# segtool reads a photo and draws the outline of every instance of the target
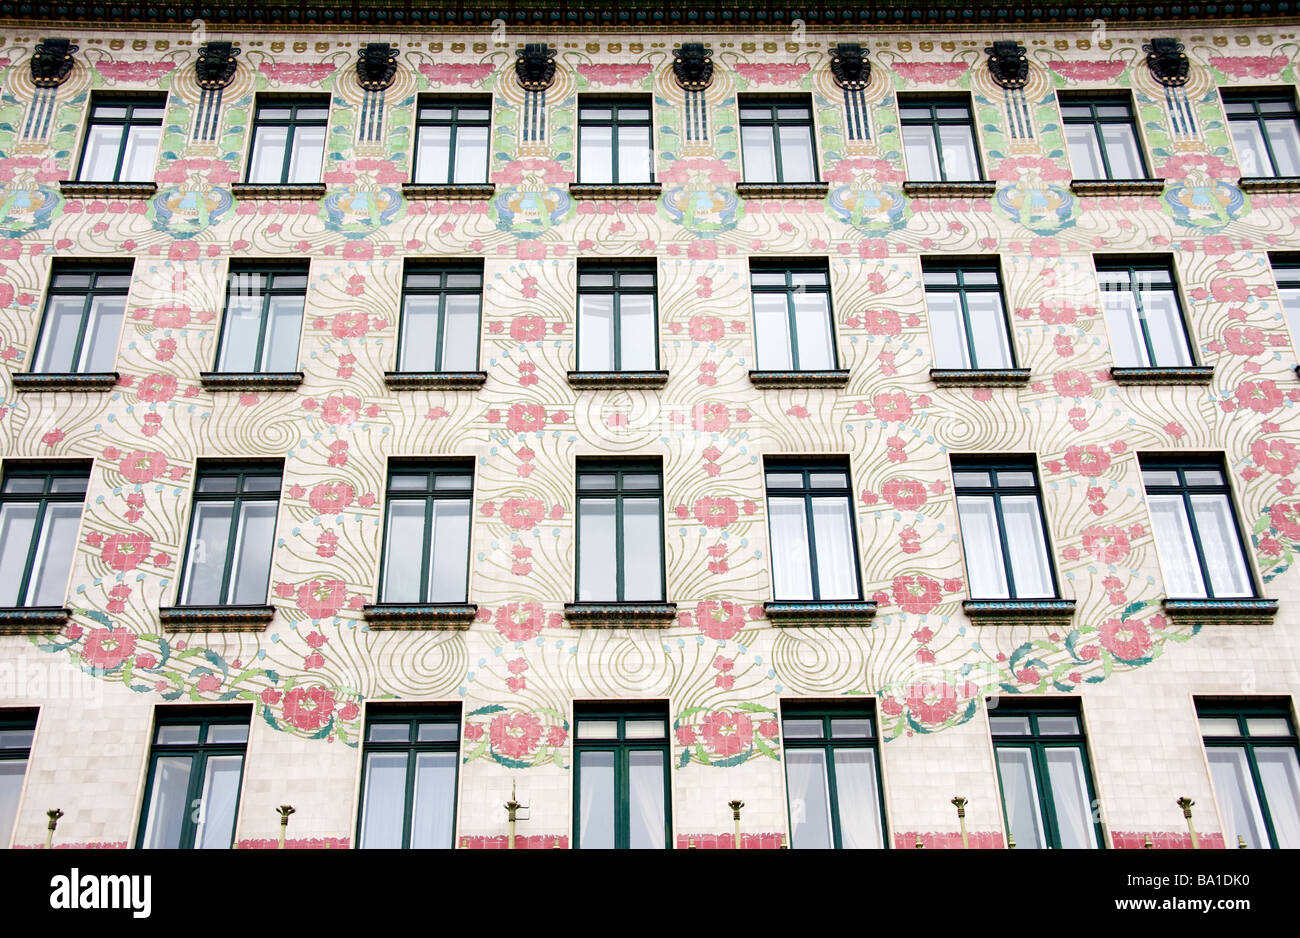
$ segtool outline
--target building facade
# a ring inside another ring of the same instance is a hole
[[[798,20],[772,6],[711,5],[694,20],[506,3],[503,10],[359,18],[353,5],[326,5],[306,24],[195,22],[0,21],[0,715],[0,831],[7,846],[39,846],[58,807],[56,843],[104,847],[274,845],[287,804],[291,845],[499,847],[514,792],[521,847],[728,847],[738,799],[744,847],[960,847],[957,795],[972,847],[1187,847],[1186,797],[1202,846],[1300,846],[1295,700],[1300,688],[1300,614],[1291,567],[1299,536],[1300,151],[1296,24],[1276,21],[964,22],[947,3],[915,19]]]

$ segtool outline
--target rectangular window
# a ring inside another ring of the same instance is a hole
[[[437,265],[408,263],[404,274],[398,361],[398,372],[470,372],[478,369],[480,322],[483,277],[481,265]]]
[[[96,95],[92,97],[89,121],[77,179],[81,181],[106,182],[147,182],[153,179],[165,108],[165,96],[113,98]]]
[[[991,459],[975,457],[953,457],[952,468],[971,599],[1032,599],[1057,597],[1055,578],[1050,558],[1036,470],[1032,458]]]
[[[665,600],[663,561],[662,470],[659,463],[630,463],[580,460],[577,467],[578,559],[577,602],[661,602]]]
[[[44,374],[103,374],[114,370],[132,273],[132,264],[64,265],[56,260],[47,294],[43,321],[34,357],[33,372]]]
[[[616,98],[593,98],[582,96],[579,103],[579,182],[584,183],[611,183],[626,184],[651,182],[653,178],[653,160],[651,110],[650,96],[632,96]]]
[[[776,601],[856,600],[861,598],[850,474],[847,463],[830,461],[821,463],[769,461],[765,468],[773,570],[773,594]]]
[[[1279,298],[1284,316],[1290,331],[1294,348],[1300,350],[1300,258],[1291,257],[1284,258],[1278,257],[1272,258],[1272,267],[1276,281]]]
[[[70,571],[76,550],[77,538],[89,476],[89,466],[82,464],[27,467],[11,464],[5,467],[0,493],[0,569],[5,573],[0,579],[0,608],[61,607],[65,604]]]
[[[796,265],[751,262],[751,285],[755,322],[756,347],[758,371],[814,371],[835,369],[837,360],[830,292],[828,267],[825,263]]]
[[[463,603],[467,601],[473,478],[473,466],[468,463],[424,463],[396,461],[389,465],[382,587],[379,599],[381,603],[421,604],[430,603]]]
[[[454,842],[460,719],[459,705],[434,706],[423,708],[381,706],[368,705],[358,841],[361,848],[400,849],[453,849]]]
[[[1244,598],[1256,596],[1242,539],[1221,459],[1198,459],[1186,457],[1140,456],[1139,460],[1167,594],[1172,598]]]
[[[291,99],[258,99],[252,130],[252,145],[247,182],[257,184],[307,184],[320,182],[329,116],[329,96],[311,96]]]
[[[1292,716],[1286,702],[1256,704],[1197,701],[1197,710],[1217,802],[1224,821],[1229,848],[1239,846],[1243,839],[1247,848],[1300,849],[1300,749]]]
[[[179,606],[250,606],[266,604],[282,472],[282,464],[231,465],[222,463],[200,464],[196,476],[191,523]]]
[[[579,704],[575,706],[574,756],[576,769],[574,784],[575,843],[578,849],[666,849],[669,844],[670,818],[668,716],[667,706],[624,707],[618,708]]]
[[[982,179],[982,171],[969,100],[901,98],[899,105],[908,178],[919,181],[975,181]]]
[[[1100,813],[1094,810],[1096,804],[1079,710],[1077,701],[1023,703],[1002,697],[996,709],[988,711],[1007,827],[1018,848],[1095,849],[1101,844]]]
[[[491,99],[488,95],[454,100],[422,97],[417,108],[416,141],[413,181],[420,184],[462,184],[487,183],[488,174],[489,138],[491,110]]]
[[[1171,266],[1166,263],[1138,263],[1097,260],[1097,275],[1110,334],[1115,365],[1122,367],[1186,367],[1194,364],[1184,320]]]
[[[137,848],[156,849],[230,849],[233,841],[251,715],[247,707],[221,708],[167,707],[158,709]]]
[[[36,711],[22,710],[0,710],[0,849],[8,848],[12,839],[20,799],[34,735],[36,720]]]
[[[1130,180],[1147,178],[1147,169],[1139,142],[1131,104],[1127,95],[1082,96],[1061,97],[1060,108],[1075,179],[1083,180]]]
[[[656,273],[654,264],[580,264],[578,271],[578,370],[584,372],[629,371],[650,371],[658,368]]]
[[[228,278],[228,288],[217,369],[220,373],[290,373],[298,370],[298,357],[309,269],[304,265],[259,268],[232,264]]]
[[[1015,368],[1015,358],[1010,340],[997,262],[958,265],[922,259],[923,279],[934,347],[934,363],[937,368],[966,370]]]
[[[806,98],[789,100],[752,98],[742,96],[740,100],[740,129],[745,181],[753,183],[782,183],[815,182],[818,178],[811,102]]]
[[[1288,88],[1276,92],[1222,91],[1225,110],[1238,158],[1241,174],[1246,177],[1300,177],[1300,116],[1297,112],[1294,89]]]
[[[782,738],[785,749],[792,847],[796,849],[879,849],[884,847],[884,826],[878,740],[875,731],[873,709],[869,704],[850,706],[785,701],[782,706]]]

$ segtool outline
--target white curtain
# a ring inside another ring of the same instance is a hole
[[[837,749],[834,754],[837,806],[842,842],[844,849],[883,848],[883,837],[880,820],[875,754],[870,749],[856,750]]]
[[[859,594],[849,503],[846,498],[812,498],[814,539],[818,569],[820,600],[857,599]]]
[[[11,838],[27,763],[27,759],[0,761],[0,850],[8,847]]]
[[[1295,751],[1291,749],[1257,747],[1254,752],[1279,848],[1300,848],[1300,769]]]
[[[1016,841],[1018,848],[1042,848],[1046,846],[1039,808],[1038,791],[1030,749],[997,748],[997,758],[1009,828]]]
[[[1234,517],[1227,496],[1221,494],[1191,495],[1192,510],[1195,516],[1200,545],[1210,577],[1215,598],[1250,597],[1253,591],[1242,554]]]
[[[630,823],[630,847],[634,849],[665,849],[665,826],[664,753],[654,751],[631,751],[629,755],[629,797],[631,814]]]
[[[235,755],[208,757],[200,805],[200,822],[196,830],[195,847],[202,849],[229,849],[232,842],[243,757]]]
[[[1071,748],[1051,748],[1045,751],[1049,777],[1062,849],[1093,848],[1097,846],[1092,815],[1092,807],[1088,797],[1081,752]]]
[[[1147,500],[1151,513],[1160,564],[1164,575],[1166,592],[1171,597],[1205,597],[1206,593],[1196,556],[1189,524],[1181,495],[1148,495]]]
[[[1003,599],[1009,597],[997,526],[993,498],[984,496],[960,496],[958,500],[959,517],[972,599]]]
[[[833,847],[830,830],[827,780],[824,750],[819,749],[789,749],[787,753],[787,778],[789,793],[792,836],[792,846],[796,849],[828,849]]]
[[[1269,844],[1244,749],[1215,746],[1209,748],[1207,753],[1217,800],[1227,826],[1227,839],[1231,844],[1240,835],[1251,849],[1268,848]]]
[[[415,789],[413,794],[411,844],[412,849],[450,849],[453,845],[454,804],[455,800],[456,752],[422,753],[417,755]]]

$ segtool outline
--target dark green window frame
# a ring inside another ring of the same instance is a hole
[[[579,164],[579,182],[588,182],[614,184],[622,182],[619,169],[619,137],[621,128],[646,128],[650,170],[648,180],[635,180],[636,183],[654,182],[654,161],[653,99],[648,95],[600,96],[581,95],[578,100]],[[611,178],[607,180],[589,180],[584,177],[581,156],[583,149],[582,135],[585,129],[595,127],[610,127],[610,156]],[[610,111],[609,118],[593,118],[584,111],[606,109]],[[646,118],[634,118],[625,116],[622,111],[646,111]]]
[[[1027,718],[1030,722],[1030,735],[1000,733],[991,728],[994,749],[1030,749],[1032,758],[1039,812],[1047,848],[1063,849],[1054,795],[1049,781],[1051,777],[1047,761],[1047,752],[1052,749],[1075,749],[1079,752],[1095,843],[1099,849],[1104,849],[1105,843],[1083,724],[1081,709],[1076,700],[1052,701],[1048,700],[1023,701],[999,697],[997,707],[988,711],[991,723],[999,717]],[[1052,718],[1073,718],[1080,731],[1074,734],[1042,732],[1039,721]],[[1006,807],[1005,789],[1000,762],[995,759],[999,782],[999,793],[1007,831],[1011,832],[1011,819]],[[1017,844],[1023,848],[1031,845]]]
[[[9,763],[9,770],[3,774],[10,781],[5,783],[7,788],[17,779],[17,791],[11,790],[14,798],[0,800],[0,851],[8,848],[16,825],[18,809],[22,796],[22,787],[26,772],[30,764],[30,756],[38,713],[37,709],[0,709],[0,769]],[[22,763],[21,772],[13,771],[15,763]]]
[[[876,725],[874,706],[869,702],[840,705],[834,702],[800,701],[783,701],[781,705],[782,730],[782,744],[786,750],[824,750],[830,806],[830,817],[834,849],[844,849],[834,751],[841,749],[870,749],[874,754],[876,799],[878,804],[882,848],[889,844],[889,835],[884,808],[881,750]],[[818,720],[822,725],[821,735],[817,737],[792,735],[784,729],[787,721],[807,721]],[[854,736],[837,734],[836,722],[867,721],[868,734]],[[787,798],[788,821],[792,832],[794,828],[792,808]]]
[[[667,705],[657,707],[648,705],[620,706],[597,704],[574,704],[574,743],[573,824],[572,844],[574,849],[581,849],[582,786],[581,773],[582,754],[589,752],[609,752],[614,754],[615,830],[614,849],[630,849],[630,753],[638,751],[649,751],[662,753],[664,794],[664,849],[672,849],[671,746],[668,738],[670,718]],[[658,738],[628,738],[626,734],[627,721],[662,720],[666,735]],[[617,721],[617,739],[583,739],[582,721]]]
[[[768,500],[775,496],[783,498],[802,498],[804,502],[806,531],[808,535],[813,601],[821,601],[819,571],[816,546],[813,505],[815,498],[824,497],[848,500],[852,553],[851,560],[857,586],[857,594],[850,599],[836,598],[836,602],[862,600],[862,584],[858,550],[857,519],[853,509],[852,477],[848,459],[832,459],[774,460],[766,461],[764,465],[765,493]],[[772,473],[799,473],[803,482],[797,487],[773,485],[769,479]],[[844,487],[814,484],[814,478],[830,476],[842,473],[848,482]],[[789,600],[789,597],[774,596],[777,601]],[[771,544],[773,551],[778,549],[777,544]]]
[[[222,463],[200,464],[196,469],[190,521],[178,593],[181,600],[178,605],[195,605],[203,607],[211,605],[207,603],[187,603],[183,601],[190,586],[190,554],[195,550],[196,526],[199,506],[206,501],[229,501],[233,502],[220,594],[219,606],[229,606],[232,570],[235,562],[235,549],[242,507],[245,502],[274,502],[277,510],[283,483],[283,462],[257,462],[233,464]],[[200,491],[205,480],[231,478],[236,479],[234,491]],[[275,475],[279,481],[273,490],[248,490],[248,477],[267,477]],[[270,563],[274,564],[273,550]]]
[[[1149,178],[1149,168],[1134,117],[1131,99],[1127,94],[1090,94],[1085,97],[1061,94],[1058,99],[1062,109],[1062,124],[1087,125],[1092,127],[1103,165],[1106,180],[1128,179],[1124,176],[1117,177],[1112,168],[1105,138],[1101,131],[1102,125],[1125,125],[1131,130],[1143,178]],[[1124,107],[1128,113],[1124,116],[1099,114],[1099,107]],[[1087,107],[1089,112],[1088,116],[1067,115],[1064,110],[1067,106],[1072,108]]]
[[[390,552],[390,517],[387,507],[391,499],[411,500],[421,498],[425,499],[424,537],[421,547],[421,562],[419,604],[432,602],[428,595],[430,565],[433,559],[432,530],[435,502],[442,500],[466,502],[472,506],[474,469],[472,461],[461,460],[440,462],[394,460],[390,463],[387,476],[385,503],[384,537],[380,569],[381,573],[379,603],[391,602],[384,594],[387,578],[387,564]],[[421,473],[426,474],[427,482],[423,489],[393,488],[393,476],[410,477]],[[469,483],[462,488],[451,488],[439,485],[447,480],[464,481]],[[467,602],[470,564],[466,563],[465,595],[458,602]],[[409,550],[415,545],[403,544],[399,550]],[[472,538],[472,509],[469,525]]]
[[[136,111],[155,111],[166,108],[166,95],[130,96],[104,96],[92,94],[89,119],[83,141],[83,146],[78,168],[77,180],[92,182],[119,182],[126,153],[128,138],[132,128],[152,126],[161,129],[164,116],[139,117]],[[95,126],[120,126],[121,130],[117,151],[117,157],[111,179],[92,179],[85,175],[91,135]],[[96,112],[101,108],[126,108],[126,114],[120,117],[103,115]]]
[[[979,139],[975,126],[971,101],[968,95],[961,98],[926,97],[922,98],[905,98],[899,101],[901,126],[925,126],[930,128],[940,173],[940,181],[948,181],[948,172],[940,130],[941,126],[962,126],[969,130],[976,170],[977,180],[983,180],[985,176]],[[949,109],[961,107],[967,112],[964,117],[940,117],[937,112],[941,109]],[[928,117],[922,118],[901,116],[904,109],[927,109]]]
[[[1011,325],[1007,318],[1007,305],[1001,282],[1000,267],[997,262],[957,262],[922,259],[923,290],[927,294],[951,293],[959,297],[967,356],[972,370],[1006,367],[1017,368],[1017,360]],[[997,296],[1002,313],[1003,337],[1010,365],[984,365],[978,359],[976,339],[969,308],[968,295],[985,292]],[[972,275],[985,275],[992,274],[993,283],[972,282]],[[938,276],[955,275],[956,282],[952,284],[938,282]]]
[[[627,572],[625,561],[626,546],[623,538],[624,518],[624,506],[627,500],[657,498],[659,507],[659,553],[661,594],[655,601],[664,601],[666,594],[666,574],[663,523],[664,497],[662,463],[645,461],[627,462],[615,462],[598,459],[579,459],[576,466],[577,482],[577,530],[581,532],[583,504],[585,498],[615,499],[616,602],[625,602]],[[624,478],[629,475],[651,475],[657,476],[658,484],[655,488],[624,488]],[[614,475],[615,481],[613,488],[597,488],[592,485],[584,486],[584,477]],[[583,545],[580,535],[576,540],[576,593],[581,603],[582,587],[580,576]]]
[[[1262,139],[1269,164],[1269,173],[1242,173],[1246,175],[1284,177],[1289,174],[1280,173],[1272,139],[1268,126],[1268,120],[1291,119],[1300,133],[1300,112],[1297,108],[1294,88],[1290,86],[1277,92],[1221,89],[1230,135],[1232,123],[1256,123]],[[1232,113],[1232,105],[1250,105],[1249,113]],[[1265,104],[1286,105],[1285,109],[1265,111],[1261,106]],[[1237,153],[1239,160],[1243,154]]]
[[[1292,338],[1293,348],[1300,348],[1300,256],[1293,254],[1271,254],[1270,265],[1274,275],[1279,297],[1279,303]]]
[[[1007,583],[1009,599],[1019,599],[1015,580],[1012,556],[1001,499],[1008,496],[1032,496],[1036,502],[1046,555],[1043,559],[1050,578],[1053,596],[1060,598],[1060,589],[1053,557],[1052,543],[1045,513],[1037,467],[1032,457],[1017,459],[1012,457],[953,456],[951,464],[954,480],[954,496],[959,498],[963,495],[992,497],[994,506],[1002,558],[1002,567]],[[989,472],[992,485],[986,486],[964,485],[956,480],[963,471]],[[1004,484],[999,477],[1002,472],[1015,473],[1031,473],[1034,480],[1032,485]]]
[[[1197,700],[1196,705],[1197,719],[1236,719],[1239,735],[1202,735],[1205,748],[1239,748],[1245,751],[1255,795],[1263,819],[1270,849],[1281,849],[1258,765],[1257,749],[1289,749],[1300,758],[1300,741],[1297,737],[1295,720],[1287,702],[1267,703],[1239,703]],[[1285,719],[1289,728],[1289,736],[1251,736],[1248,723],[1252,719]],[[1233,835],[1240,836],[1240,832],[1227,831],[1228,848],[1239,846]]]
[[[286,127],[287,132],[279,180],[253,184],[289,184],[290,169],[294,153],[295,138],[298,127],[329,127],[330,95],[300,96],[286,98],[258,95],[254,103],[248,163],[246,175],[250,183],[254,168],[253,155],[256,151],[258,134],[263,128]],[[263,116],[264,110],[288,109],[291,115],[286,118],[271,118]],[[322,110],[326,111],[325,118],[300,117],[300,111]],[[327,133],[324,146],[328,158],[330,144]]]
[[[418,755],[428,753],[450,753],[458,757],[460,748],[461,708],[458,704],[400,705],[371,704],[367,706],[366,733],[362,758],[362,785],[358,802],[357,847],[364,847],[366,795],[370,783],[369,756],[376,753],[399,753],[407,756],[401,849],[411,849],[412,825],[416,790]],[[402,740],[390,739],[376,740],[372,738],[378,726],[406,728],[406,738]],[[459,775],[455,758],[456,776],[453,786],[451,812],[453,823],[452,837],[445,847],[454,848]],[[436,738],[420,740],[421,727],[437,727]]]
[[[267,359],[272,350],[266,341],[272,300],[277,297],[301,297],[303,301],[303,316],[305,316],[305,303],[310,267],[305,264],[272,264],[232,263],[228,272],[225,305],[217,357],[217,368],[221,369],[230,339],[231,323],[231,299],[240,295],[243,277],[262,277],[263,282],[260,288],[261,306],[254,373],[268,373]],[[302,324],[300,319],[297,346],[301,345]]]
[[[43,351],[43,344],[48,338],[49,318],[52,299],[57,296],[82,296],[83,300],[81,316],[72,357],[74,368],[70,373],[87,373],[82,370],[82,361],[87,351],[84,346],[93,304],[97,297],[128,297],[130,288],[130,279],[133,275],[133,262],[75,263],[64,263],[56,259],[51,271],[50,285],[47,289],[41,328],[33,356],[33,372]],[[120,341],[121,327],[113,333],[114,350]],[[106,277],[110,280],[126,278],[126,283],[104,283]],[[75,278],[72,283],[60,284],[60,279]],[[87,278],[81,285],[75,281],[83,277]],[[65,372],[40,372],[60,374]]]
[[[417,101],[414,146],[412,157],[412,179],[418,179],[420,168],[420,129],[426,127],[449,127],[448,154],[448,164],[445,168],[447,184],[455,184],[455,173],[459,132],[461,128],[478,127],[490,130],[491,114],[493,104],[491,95],[466,95],[450,100],[433,96],[420,96]],[[475,182],[486,183],[490,161],[491,143],[489,138],[488,145],[488,156],[482,168],[483,178]],[[450,110],[449,117],[433,117],[428,113],[434,110]],[[487,111],[485,118],[468,117],[461,112],[472,112]]]
[[[825,295],[828,318],[827,328],[830,336],[832,368],[836,367],[839,361],[834,308],[831,295],[829,268],[827,263],[796,263],[777,261],[750,261],[750,280],[751,294],[783,294],[786,298],[786,304],[792,367],[793,371],[808,370],[801,368],[799,356],[799,332],[794,297],[798,294],[816,293]],[[784,285],[755,283],[757,276],[784,274]],[[795,284],[794,280],[800,275],[817,275],[825,279],[822,284]],[[758,326],[757,309],[751,308],[755,325],[756,344]]]
[[[652,309],[654,342],[654,369],[659,368],[657,285],[657,271],[655,263],[628,264],[580,263],[578,269],[578,301],[579,309],[577,337],[578,349],[582,349],[581,311],[582,295],[603,295],[612,297],[613,309],[613,368],[608,370],[615,372],[624,371],[623,362],[621,301],[624,295],[650,296]],[[584,285],[584,278],[590,275],[608,275],[613,277],[613,286],[600,286]],[[630,276],[644,277],[648,275],[652,279],[648,286],[631,285],[623,281]],[[581,351],[577,354],[581,363]]]
[[[35,503],[38,507],[24,564],[21,571],[9,570],[3,572],[7,578],[19,573],[19,583],[16,595],[21,601],[10,608],[29,608],[27,599],[33,577],[36,558],[44,530],[45,517],[51,503],[84,505],[91,467],[89,463],[78,462],[59,464],[24,464],[20,462],[6,464],[3,473],[3,481],[0,485],[0,508],[8,504]],[[11,482],[20,480],[40,481],[40,492],[10,492]],[[69,491],[53,491],[64,480],[81,483],[80,487]]]
[[[474,360],[470,369],[446,368],[447,299],[451,296],[475,296],[478,300],[478,320],[475,330],[476,338],[481,332],[482,314],[483,264],[448,264],[408,262],[403,272],[402,299],[400,309],[398,364],[398,372],[424,371],[406,367],[409,350],[407,304],[408,297],[438,297],[438,319],[434,355],[437,372],[454,372],[477,369],[480,356],[480,342],[474,341]],[[460,282],[471,276],[478,278],[476,283]]]
[[[817,142],[817,124],[813,117],[815,110],[810,96],[804,95],[789,97],[752,97],[743,95],[738,98],[737,105],[740,129],[750,126],[771,127],[773,155],[776,172],[776,183],[819,182],[819,165]],[[781,127],[799,127],[807,130],[811,151],[811,178],[806,180],[787,180],[782,158],[780,132]],[[808,117],[782,117],[779,110],[800,107],[807,109]],[[744,111],[768,110],[768,116],[761,118],[745,116]]]
[[[1143,297],[1144,293],[1169,293],[1177,310],[1183,345],[1189,362],[1195,362],[1190,334],[1171,262],[1144,262],[1097,258],[1094,263],[1098,274],[1126,274],[1128,281],[1127,291],[1123,286],[1102,285],[1102,292],[1129,292],[1132,296],[1147,358],[1152,367],[1174,367],[1171,363],[1159,363],[1148,321]]]
[[[179,756],[192,758],[178,849],[194,849],[198,827],[198,814],[202,809],[201,798],[208,760],[216,756],[241,756],[240,771],[233,811],[236,824],[232,826],[232,835],[238,819],[243,777],[246,762],[248,733],[251,728],[251,709],[245,706],[225,707],[211,707],[168,706],[158,708],[154,722],[153,739],[150,750],[148,776],[135,844],[137,849],[144,849],[150,811],[154,794],[158,762],[161,758]],[[158,742],[166,727],[199,726],[197,742],[176,744]],[[243,742],[208,742],[213,727],[243,726],[245,730]]]

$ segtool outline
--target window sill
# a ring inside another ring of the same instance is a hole
[[[569,385],[576,389],[659,389],[665,387],[670,373],[664,369],[654,371],[625,371],[621,372],[587,371],[568,371],[567,376]]]
[[[929,373],[932,382],[941,387],[1019,387],[1027,385],[1030,379],[1030,369],[942,369],[932,368]]]
[[[304,380],[304,372],[272,373],[238,373],[200,372],[200,383],[205,390],[220,391],[257,391],[292,390],[298,387]]]
[[[1073,619],[1076,605],[1075,600],[1053,599],[998,600],[978,600],[968,599],[963,601],[963,610],[970,619],[978,624],[1051,625],[1065,626]]]
[[[13,387],[19,391],[106,391],[112,389],[117,383],[120,377],[116,371],[106,373],[15,373],[11,375]]]
[[[824,182],[810,182],[771,182],[767,183],[741,182],[736,185],[736,193],[739,197],[747,199],[784,199],[788,198],[823,199],[829,194],[829,184]]]
[[[269,605],[248,606],[183,606],[163,607],[159,609],[160,624],[174,632],[263,632],[274,617],[274,607]]]
[[[156,182],[103,182],[63,180],[59,183],[61,196],[70,199],[100,198],[109,199],[147,199],[152,197],[159,191]]]
[[[1122,385],[1206,385],[1211,383],[1213,376],[1213,366],[1191,366],[1187,367],[1111,367],[1111,379]]]
[[[1076,179],[1071,181],[1070,188],[1075,195],[1086,196],[1159,196],[1164,192],[1165,179],[1102,179],[1080,180]]]
[[[1271,599],[1199,599],[1164,599],[1162,606],[1167,616],[1176,623],[1267,625],[1272,623],[1279,607],[1278,601]]]
[[[800,371],[762,371],[750,370],[749,375],[752,386],[759,388],[819,388],[842,389],[847,386],[849,375],[847,370]]]
[[[389,371],[384,374],[385,385],[391,390],[474,390],[482,387],[486,380],[486,372],[480,371],[458,372],[395,372]]]
[[[237,199],[282,200],[299,200],[314,201],[324,198],[327,186],[323,183],[286,184],[282,183],[238,183],[231,186],[232,195]]]
[[[908,197],[992,198],[996,193],[996,183],[992,181],[977,180],[963,181],[908,180],[903,183],[903,191]]]
[[[1275,177],[1240,177],[1236,186],[1242,191],[1248,193],[1271,192],[1300,192],[1300,177],[1294,176],[1279,176]]]
[[[0,635],[47,635],[59,632],[71,618],[71,610],[66,607],[22,607],[0,608]]]
[[[677,608],[675,603],[661,602],[646,603],[567,603],[564,607],[564,615],[570,626],[577,628],[667,628],[676,623]]]
[[[662,184],[657,182],[648,183],[569,183],[568,192],[571,198],[583,200],[618,199],[638,199],[653,200],[659,198],[662,192]]]
[[[473,603],[419,604],[382,604],[368,604],[363,607],[363,615],[371,630],[467,630],[477,615],[478,605]]]
[[[496,186],[492,183],[470,183],[448,184],[424,183],[403,183],[401,192],[404,198],[411,200],[479,200],[490,199],[495,196]]]
[[[763,603],[764,614],[773,625],[784,627],[858,626],[870,625],[877,611],[877,604],[872,601],[773,601]]]

